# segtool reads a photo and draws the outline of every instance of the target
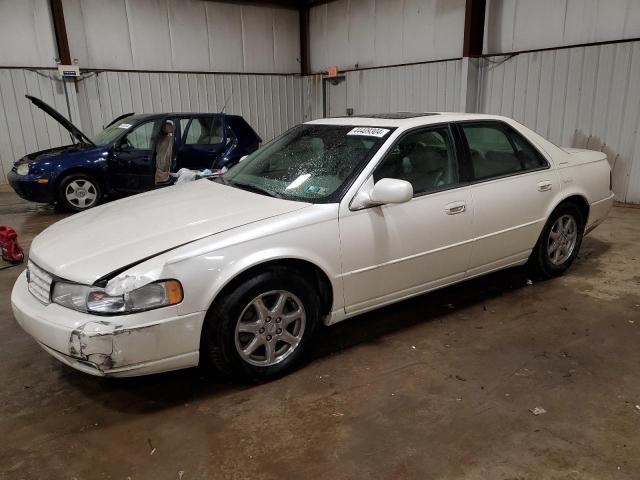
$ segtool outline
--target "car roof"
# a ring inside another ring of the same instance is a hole
[[[160,113],[153,113],[137,114],[131,115],[122,119],[123,122],[126,119],[134,121],[139,121],[148,120],[156,118],[163,118],[167,116],[198,116],[219,115],[223,115],[227,117],[242,118],[240,115],[236,115],[217,112],[162,112]]]
[[[399,112],[388,114],[369,114],[356,116],[325,118],[315,120],[305,123],[310,124],[341,125],[366,126],[409,128],[425,125],[468,120],[509,120],[504,117],[496,115],[455,112],[440,112],[418,113]]]

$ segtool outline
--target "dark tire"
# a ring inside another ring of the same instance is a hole
[[[99,204],[102,198],[102,192],[100,184],[93,176],[82,173],[68,175],[61,180],[58,186],[57,197],[59,206],[66,211],[78,212],[86,210]]]
[[[225,379],[262,380],[278,376],[288,371],[301,362],[310,344],[319,323],[320,302],[318,295],[309,280],[299,272],[289,268],[274,266],[242,279],[216,300],[206,315],[201,338],[200,363],[202,367]],[[278,299],[285,306],[278,311]],[[292,320],[298,314],[299,320]],[[301,313],[296,307],[302,307]],[[272,356],[269,362],[269,351]]]
[[[543,278],[549,278],[561,275],[569,268],[577,256],[583,239],[585,224],[585,220],[581,211],[574,203],[567,202],[560,205],[553,211],[543,229],[531,255],[529,262],[530,266]]]

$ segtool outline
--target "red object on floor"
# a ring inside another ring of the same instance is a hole
[[[24,259],[24,254],[18,243],[17,234],[13,229],[7,226],[0,225],[0,250],[2,259],[11,263],[21,263]]]

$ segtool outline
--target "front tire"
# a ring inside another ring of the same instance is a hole
[[[585,224],[585,220],[580,209],[574,203],[565,203],[558,206],[550,216],[531,255],[530,262],[536,271],[545,278],[549,278],[561,275],[569,268],[577,256],[583,239]]]
[[[86,174],[71,174],[62,179],[58,188],[58,201],[60,206],[64,209],[68,211],[78,212],[86,210],[99,204],[102,194],[99,182],[91,176]]]
[[[262,380],[280,375],[291,369],[302,360],[314,334],[319,321],[320,302],[317,294],[309,281],[297,271],[281,267],[271,267],[239,282],[212,305],[205,319],[201,340],[200,356],[202,366],[225,378],[239,378],[247,380]]]

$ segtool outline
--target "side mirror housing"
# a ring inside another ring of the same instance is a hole
[[[360,192],[354,199],[351,206],[352,210],[356,210],[378,205],[405,203],[413,198],[413,190],[412,185],[408,182],[403,180],[388,178],[384,178],[375,183],[371,190]]]

